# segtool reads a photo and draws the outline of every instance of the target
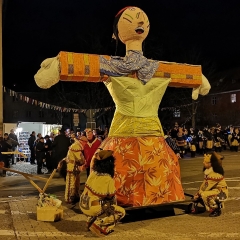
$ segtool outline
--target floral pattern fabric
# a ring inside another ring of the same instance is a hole
[[[118,205],[125,206],[142,206],[153,205],[176,201],[184,200],[184,192],[181,184],[180,169],[177,157],[170,147],[167,144],[164,137],[149,137],[109,137],[102,143],[100,147],[106,150],[113,150],[116,160],[115,181],[117,201]]]

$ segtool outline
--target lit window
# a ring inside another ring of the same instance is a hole
[[[217,98],[215,97],[216,96],[212,97],[211,101],[212,105],[216,105]]]
[[[231,94],[231,103],[235,103],[236,101],[236,94]]]
[[[179,118],[180,116],[180,110],[178,109],[179,110],[175,109],[173,113],[173,117]]]

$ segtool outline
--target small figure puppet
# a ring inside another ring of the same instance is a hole
[[[192,98],[196,99],[198,94],[205,95],[210,91],[210,85],[207,79],[202,75],[201,66],[164,62],[150,60],[143,56],[142,44],[149,32],[150,24],[146,13],[138,7],[126,7],[118,12],[115,18],[113,31],[116,39],[122,41],[126,46],[126,57],[112,57],[101,55],[62,52],[56,57],[43,61],[40,69],[35,76],[35,81],[40,88],[49,88],[60,80],[81,82],[85,81],[94,82],[103,81],[116,104],[116,109],[107,138],[103,141],[99,148],[106,150],[114,150],[114,157],[116,158],[115,183],[118,204],[122,206],[143,206],[152,205],[175,201],[184,200],[184,194],[181,182],[180,169],[177,156],[170,148],[164,139],[164,135],[158,115],[158,108],[167,87],[186,87],[193,88]]]
[[[221,156],[216,153],[216,152],[211,153],[213,154],[205,154],[203,163],[204,167],[203,169],[204,171],[204,180],[200,187],[198,192],[195,194],[194,199],[197,200],[202,197],[202,199],[207,211],[210,211],[210,217],[216,217],[221,215],[221,209],[222,205],[221,202],[222,201],[226,199],[228,195],[228,189],[227,184],[224,178],[224,171],[222,165],[222,161]]]
[[[80,201],[80,208],[87,217],[87,228],[97,236],[102,236],[107,235],[112,232],[115,225],[119,221],[125,216],[125,210],[121,207],[116,205],[116,201],[115,197],[116,191],[114,179],[114,175],[115,159],[113,156],[113,151],[109,150],[101,150],[95,154],[95,156],[93,159],[93,170],[89,176],[85,185],[85,188],[81,196]]]
[[[58,168],[60,172],[60,175],[66,180],[65,195],[65,202],[70,203],[74,204],[79,201],[79,197],[80,177],[80,166],[84,165],[85,159],[82,152],[85,144],[87,141],[87,137],[83,136],[79,139],[74,138],[74,143],[70,146],[66,157],[59,163]]]

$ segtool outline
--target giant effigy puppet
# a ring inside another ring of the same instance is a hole
[[[116,108],[109,132],[108,138],[104,140],[100,147],[105,150],[113,150],[116,159],[115,178],[116,193],[118,205],[135,207],[140,206],[154,205],[176,201],[184,200],[184,192],[182,186],[178,158],[166,142],[158,114],[159,105],[167,87],[182,87],[193,88],[192,98],[197,100],[198,94],[205,95],[210,91],[210,84],[201,71],[201,66],[151,60],[143,56],[142,43],[149,33],[150,23],[144,11],[137,7],[126,7],[118,12],[114,21],[114,37],[126,44],[126,53],[125,57],[66,52],[60,52],[57,57],[44,60],[40,69],[35,76],[36,84],[42,88],[48,88],[60,81],[91,82],[102,81],[109,91],[114,101]]]

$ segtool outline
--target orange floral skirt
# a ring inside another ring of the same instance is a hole
[[[175,154],[165,141],[164,137],[109,137],[101,144],[100,148],[107,150],[113,150],[116,159],[115,166],[116,164],[115,175],[115,184],[117,191],[117,205],[129,207],[154,205],[176,201],[184,200],[184,192],[181,183],[180,168],[177,156]]]

